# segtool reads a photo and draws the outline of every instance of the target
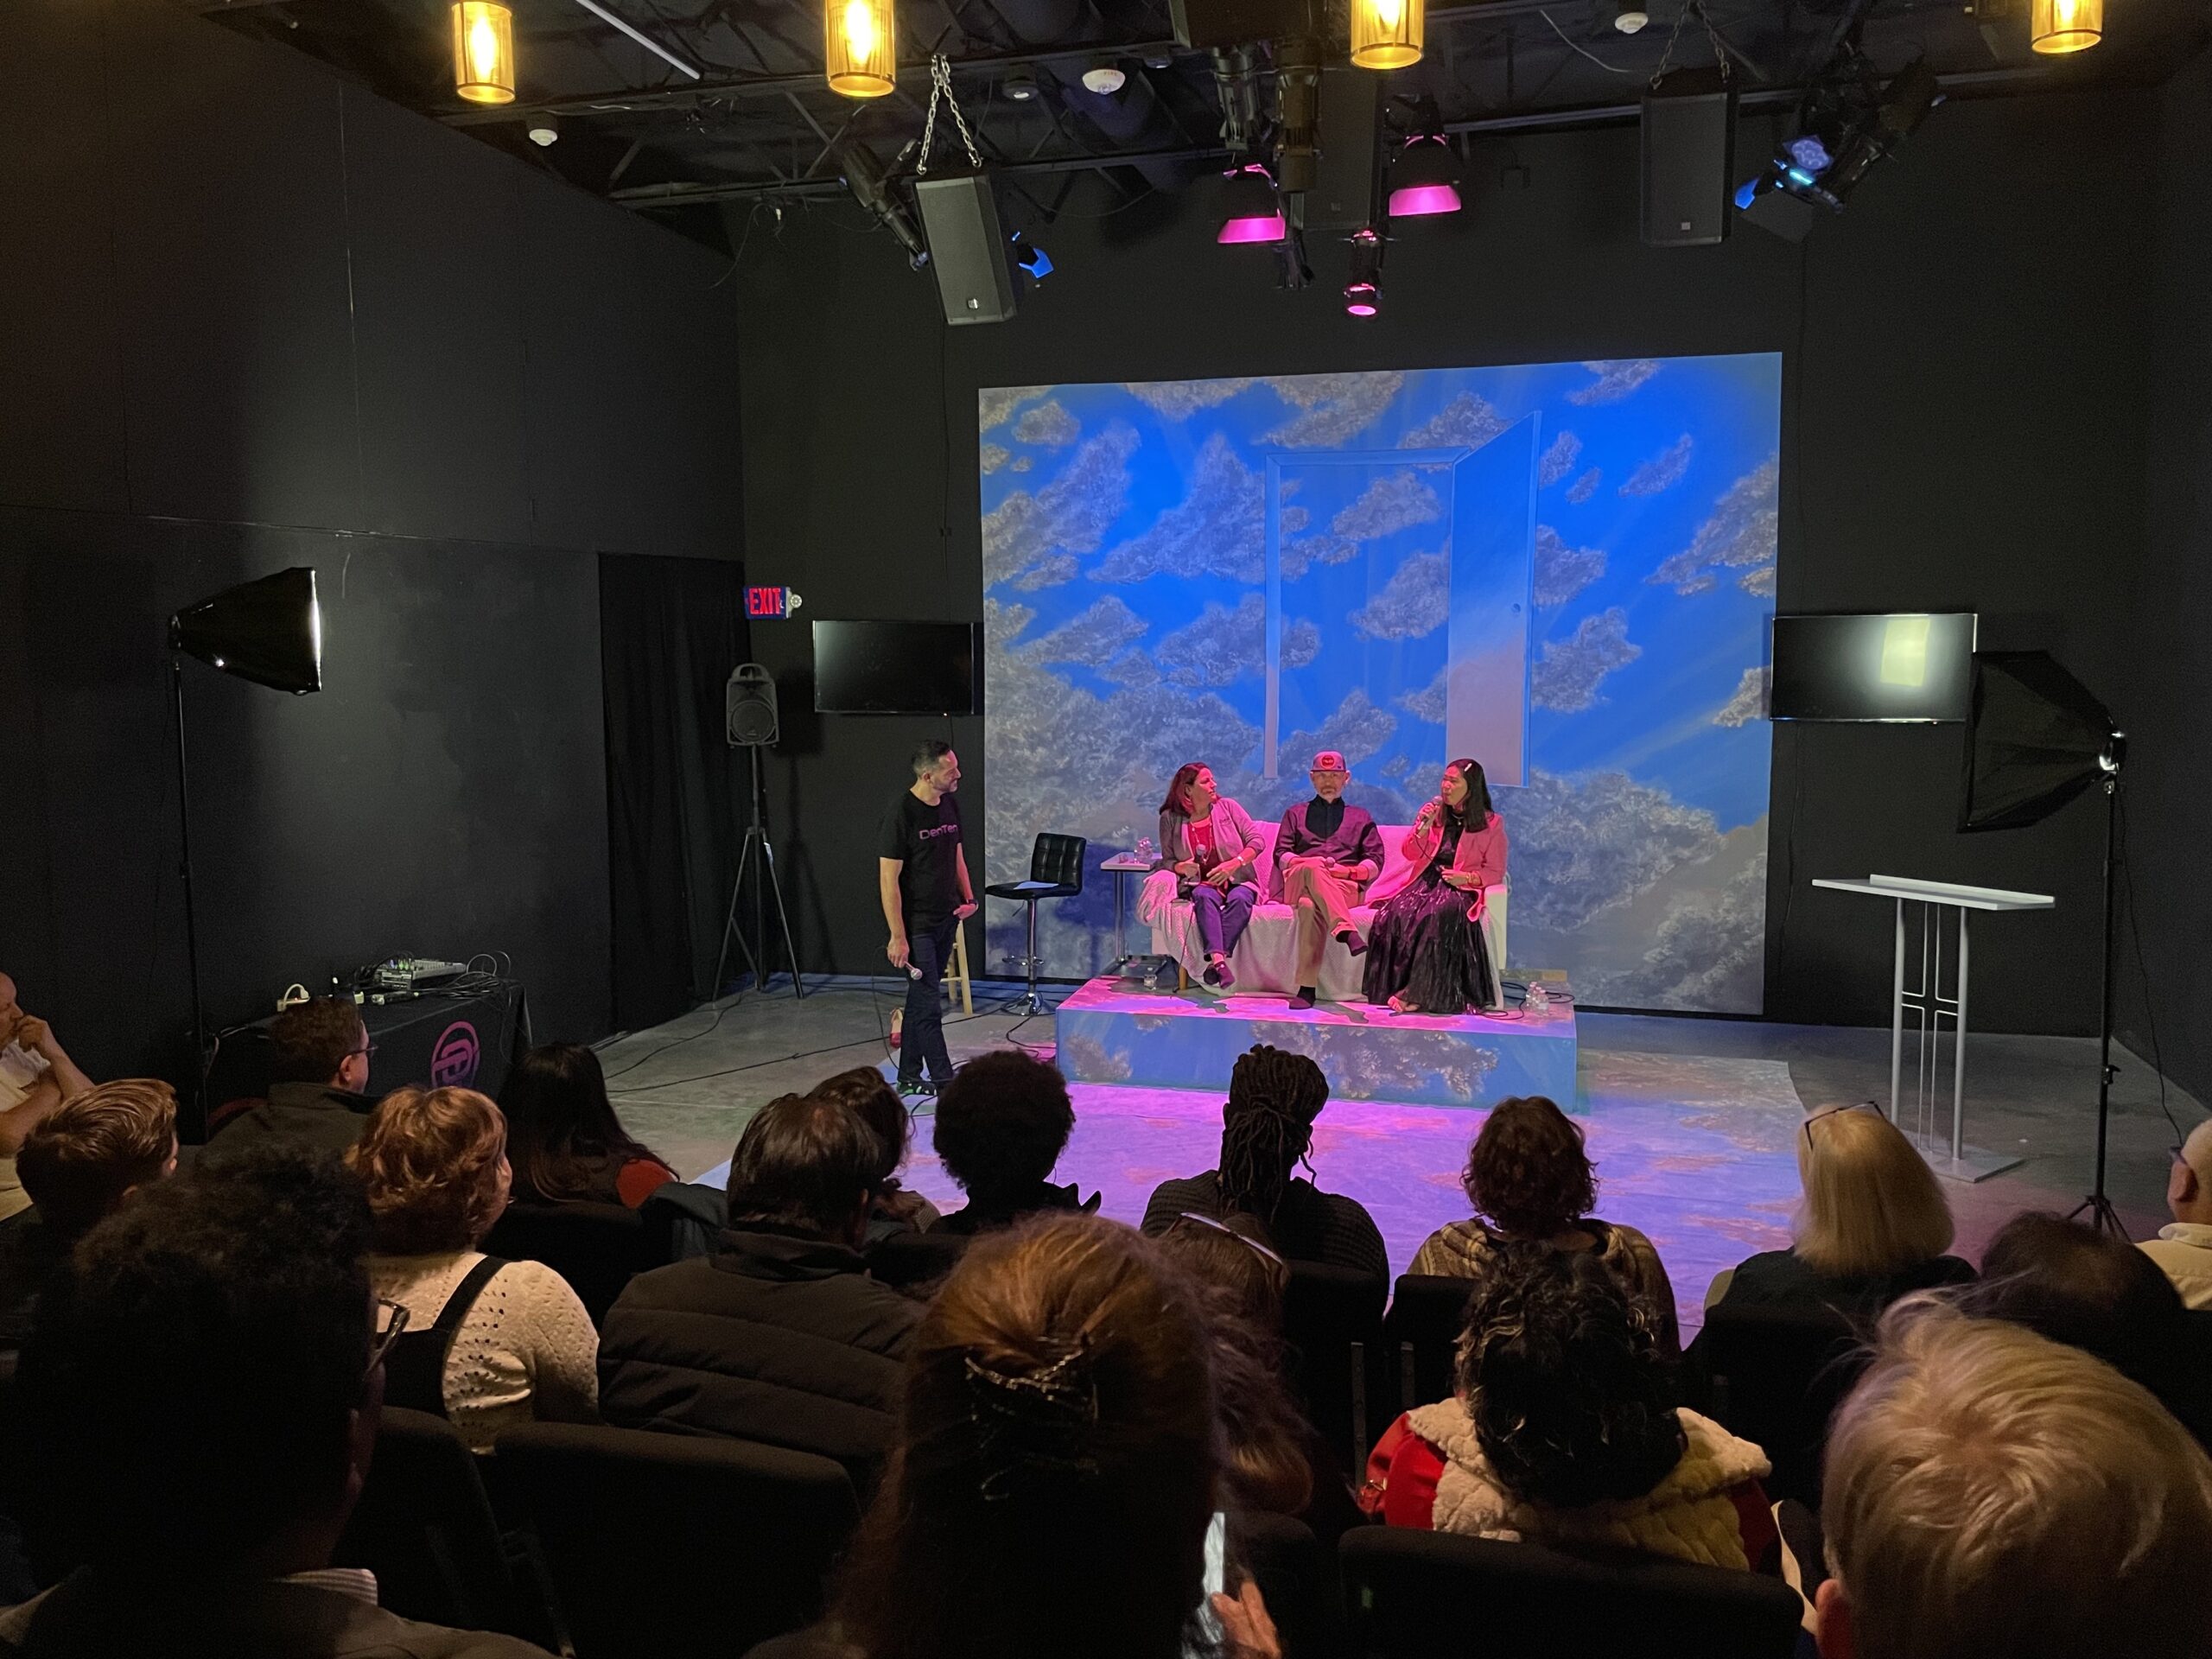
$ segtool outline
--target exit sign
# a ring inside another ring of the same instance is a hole
[[[784,587],[748,587],[746,590],[746,612],[749,619],[786,620],[802,607],[801,597],[796,591]]]

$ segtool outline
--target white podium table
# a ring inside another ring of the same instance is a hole
[[[1968,1007],[1969,941],[1968,912],[2052,910],[2056,899],[2049,895],[1878,874],[1862,878],[1816,878],[1812,886],[1889,899],[1895,905],[1895,943],[1890,1116],[1911,1136],[1936,1173],[1957,1180],[1976,1182],[2018,1164],[2022,1159],[1968,1147],[1964,1141],[1965,1039]],[[1942,1021],[1948,1017],[1953,1031],[1951,1120],[1948,1148],[1936,1139],[1935,1123]],[[1906,1016],[1916,1020],[1919,1042],[1912,1121],[1904,1119],[1902,1092]],[[1941,912],[1956,913],[1952,995],[1942,995],[1943,944]],[[1907,987],[1908,940],[1906,906],[1917,906],[1920,925],[1918,983]]]

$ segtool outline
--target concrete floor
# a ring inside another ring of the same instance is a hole
[[[786,982],[607,1043],[600,1051],[623,1122],[690,1179],[719,1169],[754,1109],[782,1092],[802,1091],[833,1071],[889,1058],[884,1034],[905,988],[888,979],[810,981],[808,996],[795,1001]],[[1959,1224],[1961,1253],[1976,1256],[1991,1231],[2023,1208],[2070,1210],[2090,1187],[2095,1135],[2096,1052],[2091,1039],[1974,1034],[1968,1039],[1968,1143],[2022,1156],[2021,1166],[1976,1185],[1946,1184]],[[1885,1029],[1808,1027],[1719,1019],[1582,1014],[1580,1028],[1584,1054],[1633,1053],[1786,1062],[1796,1094],[1808,1107],[1887,1096],[1889,1036]],[[2174,1135],[2158,1105],[2158,1078],[2148,1063],[2117,1048],[2107,1187],[2134,1236],[2149,1236],[2165,1219],[2163,1198]],[[1053,1034],[1050,1014],[1026,1022],[991,1011],[1019,988],[977,982],[975,1016],[948,1018],[947,1038],[956,1061],[1014,1039],[1049,1052]],[[2184,1132],[2205,1115],[2195,1099],[2170,1085],[2165,1103]]]

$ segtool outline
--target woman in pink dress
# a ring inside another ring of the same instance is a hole
[[[1387,1003],[1394,1012],[1456,1014],[1491,1006],[1491,976],[1481,926],[1485,888],[1505,879],[1507,831],[1492,807],[1483,768],[1471,759],[1452,761],[1442,775],[1439,795],[1421,808],[1402,849],[1413,874],[1402,888],[1378,902],[1364,968],[1363,989],[1369,1002]]]

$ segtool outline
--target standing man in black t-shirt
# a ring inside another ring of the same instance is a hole
[[[899,796],[882,822],[879,848],[879,893],[890,934],[886,953],[893,965],[909,973],[897,1088],[902,1096],[932,1095],[952,1077],[953,1068],[942,1029],[941,982],[958,925],[977,910],[962,843],[960,818],[952,798],[961,777],[957,757],[944,741],[927,741],[912,752],[912,785]]]

